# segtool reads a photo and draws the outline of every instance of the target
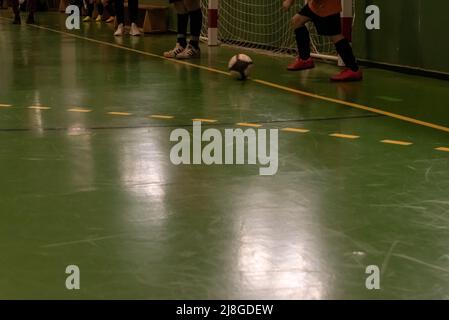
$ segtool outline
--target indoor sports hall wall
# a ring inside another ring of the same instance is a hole
[[[377,62],[423,69],[433,71],[449,73],[449,43],[448,39],[449,31],[449,1],[445,0],[356,0],[356,18],[354,34],[354,47],[359,58]],[[380,30],[367,30],[365,26],[365,10],[367,6],[372,4],[377,5],[381,11]]]

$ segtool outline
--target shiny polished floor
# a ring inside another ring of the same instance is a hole
[[[237,82],[221,73],[236,49],[203,47],[203,58],[188,65],[161,59],[161,52],[174,44],[172,35],[149,35],[136,39],[114,39],[110,25],[86,23],[79,32],[64,30],[64,16],[58,13],[39,14],[38,26],[12,26],[4,9],[0,19],[0,298],[134,299],[449,299],[449,148],[449,138],[449,82],[366,68],[364,83],[332,84],[326,79],[338,69],[329,63],[302,74],[284,72],[287,59],[249,52],[256,62],[251,81]],[[310,132],[279,132],[279,172],[273,177],[260,177],[256,166],[173,166],[169,159],[171,130],[191,127],[193,118],[218,119],[208,127],[233,128],[240,122],[257,123],[266,128],[303,128]],[[65,267],[74,264],[81,269],[81,290],[71,292],[65,288]],[[366,266],[377,265],[381,270],[381,290],[366,290]],[[336,133],[358,136],[354,138],[329,136]],[[411,144],[383,143],[387,139]]]

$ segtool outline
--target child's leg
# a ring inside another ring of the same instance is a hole
[[[11,6],[14,13],[14,17],[13,24],[21,24],[20,13],[20,7],[19,0],[11,0],[10,3]]]
[[[115,0],[115,6],[117,22],[118,25],[123,24],[124,24],[124,0]]]
[[[189,15],[187,9],[184,4],[185,3],[181,0],[177,0],[179,1],[174,1],[174,4],[175,10],[177,14],[177,43],[179,43],[184,49],[187,45],[187,30],[189,19]]]
[[[137,25],[138,11],[138,0],[128,0],[128,6],[130,22],[132,23],[136,23]]]
[[[27,3],[27,8],[28,14],[27,23],[35,23],[34,18],[34,14],[37,9],[37,1],[35,0],[28,0]]]
[[[300,14],[296,14],[292,19],[292,24],[294,29],[296,42],[298,50],[298,56],[303,60],[308,60],[310,57],[310,37],[309,32],[305,24],[311,20],[311,19],[307,17]]]
[[[104,10],[104,6],[101,0],[99,1],[97,1],[97,7],[99,16],[103,16]]]
[[[292,25],[294,30],[296,42],[298,50],[298,57],[286,68],[290,71],[299,71],[314,68],[314,63],[311,58],[310,39],[309,31],[305,25],[308,22],[312,19],[301,13],[306,10],[304,8],[292,18]]]
[[[202,25],[202,21],[203,17],[201,8],[200,4],[200,0],[184,0],[184,4],[188,11],[190,19],[190,32],[191,36],[190,45],[197,49],[199,48],[199,41]]]
[[[88,0],[87,3],[87,11],[88,9],[87,16],[91,18],[92,18],[94,9],[94,1],[92,0]]]
[[[174,48],[171,50],[164,52],[164,57],[169,58],[175,58],[186,49],[187,45],[187,30],[189,19],[189,14],[187,9],[184,4],[184,0],[170,0],[170,3],[173,3],[177,17],[177,42]]]
[[[108,13],[110,15],[107,21],[108,23],[113,22],[116,14],[115,13],[114,5],[113,0],[103,0],[105,1],[104,6],[105,9]]]
[[[11,0],[10,3],[11,6],[14,14],[15,16],[19,16],[20,14],[20,7],[19,0]]]
[[[358,72],[359,68],[350,43],[349,42],[342,34],[337,35],[333,36],[330,37],[335,46],[338,53],[344,62],[346,66],[347,67],[353,71]]]

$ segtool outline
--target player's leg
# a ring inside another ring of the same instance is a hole
[[[141,35],[140,31],[137,26],[138,10],[138,0],[128,0],[128,5],[129,17],[131,24],[130,35],[137,36]],[[124,33],[124,0],[115,0],[116,11],[116,15],[118,27],[114,34],[116,36],[122,36]]]
[[[27,2],[27,6],[28,16],[26,22],[26,23],[30,24],[34,24],[35,23],[34,14],[36,12],[37,8],[37,0],[28,0]]]
[[[319,35],[330,37],[334,44],[338,53],[348,68],[331,78],[332,81],[357,81],[363,79],[362,73],[359,69],[350,44],[348,40],[342,35],[342,31],[340,13],[337,13],[329,16],[323,17],[315,15],[312,20],[316,28]]]
[[[12,23],[15,24],[21,24],[20,11],[20,7],[19,0],[11,0],[10,4],[12,8],[14,14],[14,18]]]
[[[188,12],[190,20],[190,32],[191,38],[185,50],[181,53],[176,56],[177,59],[187,59],[200,57],[200,52],[199,43],[202,25],[202,21],[203,17],[201,7],[200,0],[184,0],[184,4]]]
[[[95,2],[97,2],[98,16],[97,16],[95,21],[97,22],[101,22],[102,20],[102,19],[104,12],[104,6],[101,0],[97,1]]]
[[[183,0],[170,0],[170,3],[173,3],[177,16],[177,42],[174,48],[169,51],[163,53],[164,57],[169,58],[175,58],[179,54],[184,51],[187,46],[187,30],[189,19],[189,14],[187,9],[184,4]]]
[[[307,4],[301,10],[301,11],[292,18],[292,25],[294,30],[296,42],[298,50],[298,55],[294,62],[289,65],[287,69],[291,71],[296,71],[309,69],[314,67],[314,63],[311,57],[310,42],[310,37],[309,32],[306,26],[306,23],[312,20],[311,16],[311,12]]]
[[[115,0],[115,5],[117,24],[118,26],[114,34],[116,36],[122,36],[124,33],[124,0]]]
[[[137,25],[138,13],[138,0],[128,0],[128,6],[130,22],[131,22],[130,35],[135,36],[139,36],[142,34],[141,33]]]
[[[86,0],[87,12],[87,13],[86,17],[83,18],[83,22],[90,22],[92,20],[94,8],[94,0]]]
[[[335,46],[338,53],[342,59],[345,64],[347,68],[341,72],[331,78],[332,81],[358,81],[363,79],[363,75],[358,65],[350,43],[341,33],[330,37]]]
[[[102,0],[105,2],[104,5],[105,9],[108,13],[109,14],[109,18],[106,21],[106,23],[113,23],[115,20],[116,13],[115,12],[114,4],[112,0]]]

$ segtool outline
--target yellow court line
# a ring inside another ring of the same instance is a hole
[[[9,108],[13,106],[10,104],[0,104],[0,107],[7,108]]]
[[[386,111],[379,109],[371,107],[338,99],[323,96],[287,87],[262,80],[255,79],[252,81],[268,86],[289,92],[313,98],[338,104],[347,106],[353,108],[359,109],[386,116],[407,122],[431,128],[449,133],[449,127],[444,126],[424,121]]]
[[[37,105],[34,106],[29,106],[28,109],[41,110],[49,110],[52,108],[43,106]]]
[[[124,116],[128,116],[132,115],[132,113],[124,112],[107,112],[108,115]]]
[[[431,128],[449,133],[449,127],[444,126],[420,120],[406,116],[363,105],[334,98],[324,96],[292,88],[266,81],[257,79],[252,79],[250,80],[260,84],[292,93],[316,99],[350,107],[353,108],[368,111],[372,113],[379,114],[414,124]],[[166,58],[160,55],[155,54],[127,47],[120,45],[81,36],[71,33],[57,30],[37,25],[30,24],[29,26],[72,37],[95,43],[101,44],[153,57],[174,62],[174,63],[181,64],[208,71],[225,75],[229,75],[229,73],[221,70],[192,63],[180,60]],[[1,18],[7,20],[11,19]]]
[[[214,123],[218,122],[218,120],[210,119],[198,118],[194,118],[196,119],[192,119],[192,121],[196,121],[208,123]]]
[[[173,119],[174,117],[175,116],[163,115],[151,115],[148,117],[158,119]]]
[[[360,136],[354,135],[345,134],[337,133],[332,133],[334,134],[329,134],[329,136],[338,138],[349,139],[356,139],[360,138]]]
[[[72,108],[67,110],[69,112],[85,113],[88,113],[93,111],[89,109],[76,108]]]
[[[405,146],[409,146],[413,144],[412,142],[402,141],[394,140],[390,140],[386,139],[388,140],[382,140],[381,143],[397,145]]]
[[[301,133],[306,133],[310,132],[310,130],[298,128],[284,128],[280,130],[286,132]]]
[[[244,122],[240,122],[240,123],[235,124],[239,126],[250,127],[259,128],[263,126],[260,124],[248,123]]]
[[[109,42],[103,41],[81,36],[71,33],[53,29],[37,25],[30,24],[29,26],[49,31],[61,34],[88,41],[109,46],[141,54],[165,60],[171,61],[175,63],[189,66],[209,71],[226,75],[230,76],[230,73],[217,69],[188,62],[183,60],[179,60],[165,57],[161,55],[151,53],[140,50],[135,49],[120,45]]]
[[[449,152],[449,147],[437,147],[439,148],[436,148],[434,149],[438,151]]]

